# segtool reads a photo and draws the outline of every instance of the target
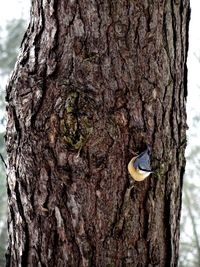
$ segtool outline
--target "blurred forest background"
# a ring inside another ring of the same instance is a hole
[[[196,0],[191,0],[192,13],[190,27],[190,47],[188,61],[189,74],[188,79],[188,103],[187,108],[189,129],[187,133],[188,137],[188,145],[186,153],[187,157],[187,166],[184,181],[181,226],[180,254],[179,267],[200,267],[200,204],[199,200],[200,188],[200,181],[199,177],[200,171],[200,141],[199,131],[200,111],[198,107],[200,98],[200,81],[198,81],[199,74],[195,74],[200,72],[200,33],[198,32],[200,4],[198,4]],[[21,18],[12,17],[13,19],[5,21],[4,25],[0,27],[0,154],[0,239],[0,266],[5,266],[5,254],[7,243],[7,209],[6,186],[6,170],[4,160],[6,163],[6,156],[4,138],[6,123],[6,118],[5,109],[6,105],[5,100],[5,89],[6,83],[11,72],[14,67],[20,48],[20,44],[27,26],[29,14],[25,14],[21,11]],[[30,2],[26,0],[17,1],[13,0],[12,1],[19,2],[25,6],[26,6],[25,10],[29,9]]]

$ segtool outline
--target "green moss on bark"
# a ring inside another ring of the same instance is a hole
[[[86,106],[86,101],[80,92],[73,91],[68,94],[68,96],[65,105],[64,111],[62,116],[60,120],[60,129],[62,141],[70,148],[73,149],[78,150],[83,147],[86,141],[88,135],[92,130],[92,124],[87,115],[87,112],[84,111],[84,109],[87,105]]]

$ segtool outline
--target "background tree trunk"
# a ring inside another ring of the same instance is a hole
[[[36,0],[32,2],[31,21],[23,41],[21,54],[7,88],[8,120],[6,139],[9,162],[8,181],[9,215],[8,221],[9,233],[9,244],[7,256],[7,266],[171,266],[177,265],[182,182],[185,164],[184,153],[186,141],[186,127],[185,100],[187,92],[187,73],[186,62],[188,43],[189,0],[177,1],[133,1],[129,0],[111,1],[66,1],[56,0],[44,1]],[[127,170],[128,163],[132,156],[130,150],[142,151],[147,143],[153,147],[152,166],[157,171],[143,182],[136,183],[132,191],[129,190],[130,180]]]

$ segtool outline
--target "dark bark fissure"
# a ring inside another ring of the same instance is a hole
[[[168,0],[162,3],[155,1],[136,2],[127,0],[117,1],[39,1],[33,1],[31,21],[22,43],[22,52],[7,88],[8,120],[6,139],[9,162],[8,181],[9,216],[8,220],[9,240],[7,259],[7,266],[173,266],[177,265],[182,183],[185,163],[184,157],[186,124],[185,99],[187,92],[187,70],[186,63],[188,44],[189,0],[179,2]],[[132,190],[127,169],[127,165],[132,156],[130,151],[139,152],[148,144],[152,146],[152,165],[155,170],[154,174],[141,183],[134,182]]]

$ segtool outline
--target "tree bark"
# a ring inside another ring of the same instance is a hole
[[[187,92],[187,70],[186,63],[188,44],[189,0],[177,1],[140,1],[122,0],[118,1],[100,0],[88,1],[34,0],[32,4],[30,24],[23,40],[21,53],[7,88],[8,118],[6,140],[9,163],[8,176],[8,191],[9,213],[8,221],[9,243],[7,255],[7,266],[159,266],[177,266],[182,183],[185,164],[184,152],[186,143],[186,118],[185,103]],[[135,182],[132,191],[130,187],[130,177],[126,168],[132,156],[131,151],[142,151],[148,143],[152,148],[152,165],[155,172],[143,182]]]

